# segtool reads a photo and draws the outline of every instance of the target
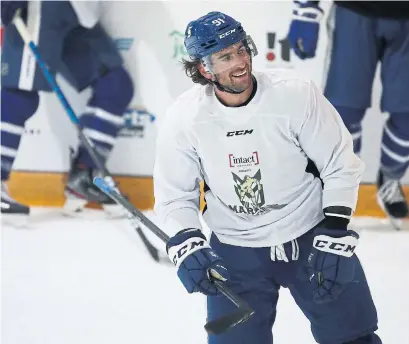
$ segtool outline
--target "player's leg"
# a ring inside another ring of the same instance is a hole
[[[117,133],[123,122],[122,117],[133,96],[133,83],[128,73],[123,66],[123,62],[112,41],[99,24],[91,29],[79,28],[75,30],[67,37],[64,48],[63,59],[68,71],[65,75],[78,90],[90,86],[92,90],[92,95],[88,102],[87,106],[80,118],[80,124],[86,136],[92,140],[101,159],[105,163],[116,141]],[[89,201],[101,203],[107,211],[115,214],[117,208],[112,201],[92,184],[92,176],[98,173],[97,166],[84,146],[80,144],[77,154],[73,161],[66,189],[68,200],[65,209],[78,211]]]
[[[382,208],[393,218],[403,218],[408,216],[408,206],[400,182],[409,165],[409,99],[408,95],[409,85],[409,20],[404,21],[396,20],[381,20],[378,28],[385,43],[385,52],[382,58],[381,77],[383,86],[381,107],[383,112],[389,112],[389,117],[385,124],[382,138],[381,151],[381,164],[378,179],[378,200]]]
[[[365,115],[366,109],[358,109],[346,106],[334,106],[342,118],[344,123],[351,135],[353,140],[353,147],[355,154],[360,155],[362,147],[362,121]]]
[[[29,207],[18,202],[10,197],[6,184],[19,148],[21,137],[24,132],[25,121],[30,118],[36,111],[39,103],[38,93],[35,91],[25,91],[3,87],[1,90],[1,214],[29,214]]]
[[[329,34],[329,64],[324,94],[340,114],[353,139],[355,152],[359,154],[361,147],[361,140],[362,130],[361,123],[367,108],[370,107],[371,101],[372,86],[379,54],[379,47],[374,30],[374,19],[362,16],[348,9],[335,5],[328,20]]]
[[[33,2],[28,2],[26,26],[30,32],[42,58],[49,68],[51,74],[55,75],[56,71],[60,68],[64,38],[68,32],[72,30],[77,19],[75,14],[68,2],[64,1],[37,1]],[[24,43],[14,25],[11,24],[6,27],[4,40],[2,50],[2,76],[1,74],[2,87],[6,87],[23,90],[52,91],[49,85],[29,48]]]
[[[233,246],[220,243],[216,236],[212,235],[210,244],[217,254],[223,258],[231,276],[229,283],[233,290],[246,300],[255,311],[254,317],[245,322],[220,335],[209,335],[208,344],[273,344],[272,327],[275,319],[278,296],[278,286],[272,282],[271,273],[269,270],[269,248],[250,248]],[[208,321],[217,319],[238,309],[228,300],[223,296],[216,297],[208,297],[207,306],[208,313],[207,317]]]
[[[360,343],[371,344],[381,344],[380,340],[374,333],[377,329],[377,313],[361,263],[356,255],[350,258],[355,260],[356,266],[354,279],[357,283],[351,283],[345,291],[336,299],[328,303],[318,304],[313,301],[312,295],[312,286],[310,282],[307,267],[308,256],[311,250],[314,232],[310,231],[298,239],[299,251],[299,259],[297,265],[297,272],[293,274],[296,278],[287,286],[297,304],[311,323],[311,330],[316,341],[321,344],[356,344]]]
[[[16,204],[10,205],[11,200],[7,196],[5,184],[3,181],[7,180],[18,150],[21,136],[24,131],[24,122],[36,112],[39,101],[37,90],[50,90],[31,53],[22,40],[14,25],[10,24],[5,29],[2,50],[2,69],[1,80],[2,84],[1,97],[1,139],[2,149],[1,158],[2,180],[2,213],[28,213],[29,209],[25,206]],[[63,31],[65,26],[61,25],[60,32],[56,29],[53,21],[47,13],[49,5],[43,6],[43,2],[28,2],[26,23],[34,38],[38,43],[40,52],[52,71],[58,67],[58,57],[62,47],[62,41],[59,34]],[[65,19],[70,18],[69,14],[65,13]]]

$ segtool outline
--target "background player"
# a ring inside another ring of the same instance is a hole
[[[209,344],[271,344],[279,287],[288,287],[298,305],[310,321],[313,334],[319,344],[380,344],[381,340],[373,333],[377,328],[377,315],[361,264],[353,252],[358,242],[358,234],[347,230],[349,219],[356,205],[358,188],[364,165],[353,151],[352,140],[339,115],[311,81],[302,79],[288,70],[263,73],[252,72],[252,59],[257,53],[255,44],[236,20],[220,12],[212,12],[188,24],[185,33],[185,45],[191,60],[185,62],[186,73],[197,85],[179,97],[168,110],[158,135],[154,176],[155,210],[171,237],[167,245],[168,255],[177,267],[179,277],[188,292],[201,292],[208,295],[208,320],[212,321],[233,311],[235,306],[217,291],[209,280],[209,274],[227,283],[255,309],[255,315],[250,320],[221,335],[209,335]],[[199,217],[200,179],[205,181],[206,210],[202,216],[212,232],[209,244],[202,232]],[[309,157],[316,165],[320,178],[306,171]]]
[[[409,165],[409,1],[336,1],[329,18],[329,26],[334,26],[330,36],[331,45],[330,62],[324,94],[339,112],[354,140],[354,150],[358,155],[361,149],[362,121],[367,108],[371,105],[372,85],[378,61],[381,62],[382,97],[380,106],[382,112],[389,112],[389,117],[384,126],[381,148],[381,162],[377,180],[378,190],[378,202],[384,211],[393,219],[408,217],[408,206],[400,182]],[[319,23],[323,13],[317,1],[308,1],[303,3],[296,1],[288,37],[291,46],[296,54],[302,59],[314,57],[318,39]]]
[[[98,22],[100,2],[56,1],[1,1],[2,23],[5,27],[2,55],[1,123],[1,177],[2,181],[1,208],[2,213],[28,214],[30,208],[11,199],[7,191],[6,183],[18,150],[25,123],[37,110],[39,103],[39,91],[51,92],[51,90],[36,62],[11,22],[16,10],[21,7],[25,22],[33,36],[38,38],[38,47],[41,57],[48,65],[52,73],[60,72],[79,92],[88,87],[92,87],[92,95],[87,105],[79,120],[84,132],[94,143],[99,154],[103,160],[107,159],[116,139],[117,132],[122,122],[122,117],[133,96],[133,83],[113,42]],[[100,202],[107,211],[116,212],[117,207],[110,199],[92,184],[92,177],[99,172],[88,153],[81,144],[73,160],[65,190],[67,198],[66,211],[80,211],[88,201]]]

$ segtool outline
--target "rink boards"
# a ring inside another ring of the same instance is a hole
[[[43,173],[21,172],[13,172],[9,184],[11,194],[19,201],[32,205],[41,206],[61,206],[65,203],[64,190],[64,179],[67,175],[60,173]],[[121,189],[130,199],[135,206],[142,210],[152,209],[154,201],[153,194],[153,183],[151,177],[139,177],[119,176],[114,178],[118,182]],[[359,194],[358,206],[355,215],[360,216],[365,216],[384,217],[383,213],[376,202],[376,187],[372,184],[361,184]],[[409,186],[405,184],[404,188],[407,199],[409,199]],[[203,198],[201,203],[203,204]]]

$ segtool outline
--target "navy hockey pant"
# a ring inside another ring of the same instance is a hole
[[[321,344],[339,344],[349,342],[366,335],[370,336],[377,328],[377,314],[367,282],[361,264],[355,255],[352,259],[357,259],[356,279],[359,283],[353,284],[335,301],[325,304],[318,305],[312,301],[312,289],[309,282],[306,268],[307,258],[310,252],[314,233],[310,231],[297,239],[283,245],[284,253],[279,254],[270,248],[251,248],[234,246],[221,243],[213,233],[211,240],[211,246],[224,260],[232,277],[230,281],[233,290],[243,297],[255,309],[255,315],[248,321],[237,326],[221,335],[209,335],[209,344],[273,344],[272,328],[274,323],[280,287],[288,288],[297,304],[304,314],[310,320],[312,333],[316,341]],[[223,296],[208,297],[208,320],[214,320],[235,310],[235,306]]]

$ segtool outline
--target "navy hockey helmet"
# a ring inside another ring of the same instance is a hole
[[[246,41],[250,47],[250,51],[254,57],[258,53],[250,36],[247,36],[240,22],[229,16],[220,12],[211,12],[195,20],[190,22],[187,27],[185,33],[184,44],[191,59],[194,60],[203,59],[203,58],[226,48],[240,41]]]

